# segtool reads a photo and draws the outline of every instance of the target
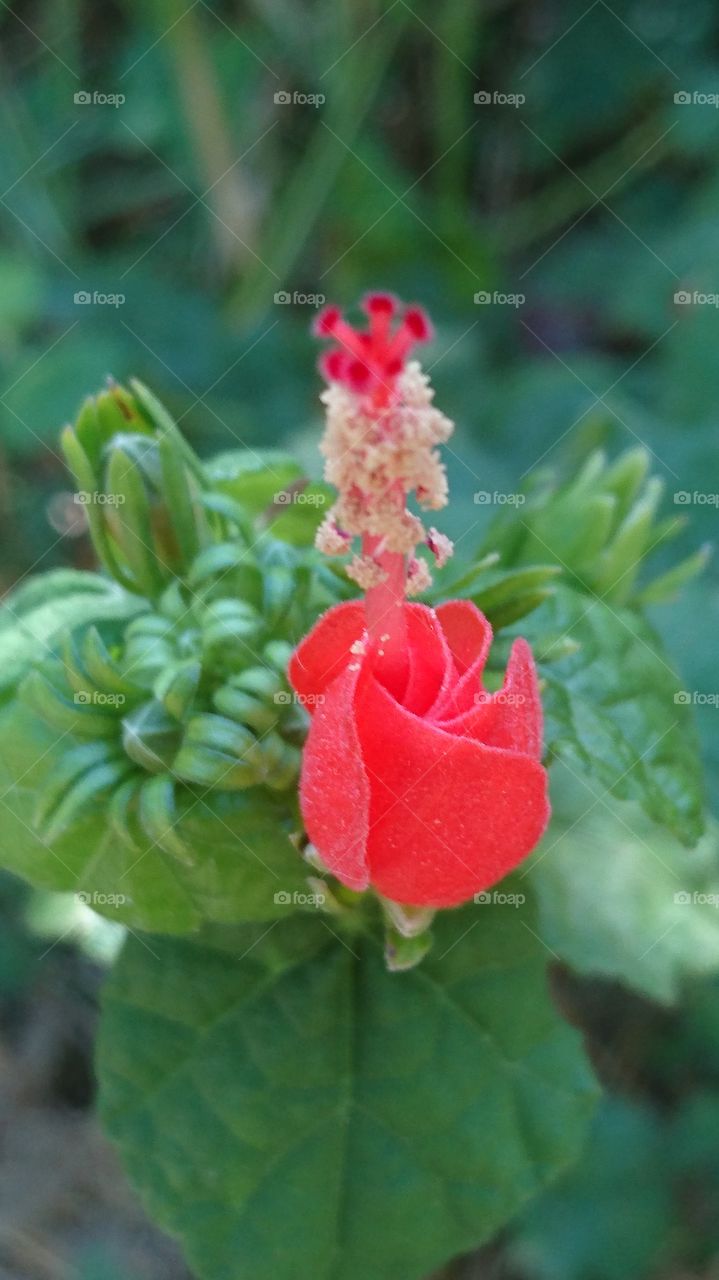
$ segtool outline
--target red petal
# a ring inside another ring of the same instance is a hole
[[[407,709],[419,715],[424,715],[435,701],[445,681],[451,677],[453,670],[452,658],[436,613],[425,605],[414,604],[406,606],[406,613],[410,659],[410,671],[407,688],[401,702]]]
[[[327,868],[344,884],[356,891],[365,889],[369,882],[366,854],[370,796],[369,784],[362,760],[354,710],[355,689],[360,671],[360,662],[355,662],[333,681],[315,712],[304,749],[300,785],[300,803],[307,833]]]
[[[442,721],[442,728],[449,732],[462,734],[488,745],[522,752],[537,760],[542,760],[542,709],[534,660],[529,644],[521,637],[514,640],[502,688],[494,693],[485,695],[486,700],[467,712],[452,719]]]
[[[432,711],[433,718],[439,715],[446,717],[470,710],[474,705],[475,694],[481,690],[481,678],[493,638],[492,628],[482,612],[469,600],[456,600],[440,605],[436,611],[460,678],[442,691]]]
[[[473,740],[450,735],[401,708],[375,680],[369,680],[357,698],[357,723],[371,792],[370,827],[367,854],[372,882],[386,897],[405,904],[440,908],[457,905],[501,879],[528,854],[542,835],[549,817],[545,771],[536,761],[518,753],[485,746]]]
[[[290,682],[297,693],[303,696],[321,694],[346,667],[352,659],[351,646],[365,634],[364,606],[359,600],[334,606],[321,616],[311,631],[300,644],[291,657],[288,670]]]

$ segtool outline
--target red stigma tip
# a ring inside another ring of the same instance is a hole
[[[406,367],[410,352],[415,343],[427,341],[434,334],[426,311],[418,305],[407,306],[403,314],[399,301],[390,293],[372,292],[363,297],[361,305],[370,321],[366,329],[356,328],[345,320],[339,307],[332,305],[324,307],[317,316],[313,325],[314,334],[321,338],[333,338],[337,346],[323,357],[318,367],[328,381],[339,382],[358,395],[371,397],[375,406],[387,404],[394,396],[396,381]]]
[[[347,365],[344,372],[344,378],[351,389],[357,392],[362,392],[367,388],[370,378],[370,373],[368,367],[358,360],[353,360]]]
[[[363,303],[363,308],[368,315],[385,315],[391,317],[396,313],[398,306],[397,301],[390,293],[374,292],[365,296]]]
[[[340,308],[334,305],[328,305],[319,312],[313,323],[313,331],[316,337],[327,337],[332,336],[337,325],[341,318],[341,313]]]
[[[345,373],[346,365],[346,358],[343,352],[335,349],[323,353],[320,358],[319,363],[319,368],[322,375],[327,381],[342,381]]]
[[[407,308],[404,315],[404,324],[415,341],[422,342],[428,341],[433,335],[432,325],[427,314],[421,307],[414,305]]]

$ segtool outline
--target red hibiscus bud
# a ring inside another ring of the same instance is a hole
[[[534,663],[528,644],[521,638],[514,641],[502,689],[486,693],[481,678],[492,636],[490,624],[470,601],[451,601],[433,610],[418,604],[407,605],[408,677],[403,687],[384,684],[373,662],[362,602],[343,604],[328,610],[295,652],[290,664],[290,681],[314,711],[303,759],[300,799],[307,832],[329,871],[354,891],[372,886],[385,897],[401,903],[436,908],[457,905],[501,879],[529,853],[543,834],[549,817],[546,772],[541,764],[542,715]]]
[[[354,553],[346,571],[365,592],[365,600],[329,609],[292,656],[289,675],[294,687],[314,712],[304,752],[300,799],[307,832],[325,866],[347,887],[360,891],[371,885],[387,900],[409,906],[435,908],[456,905],[499,880],[527,855],[541,837],[549,817],[546,774],[541,764],[541,708],[532,653],[522,638],[514,642],[503,688],[494,694],[483,689],[482,676],[492,633],[487,621],[471,602],[451,601],[434,610],[405,601],[407,595],[419,594],[432,582],[427,560],[415,554],[422,543],[440,569],[453,551],[451,540],[434,527],[427,529],[406,503],[412,493],[422,511],[440,509],[447,501],[446,477],[437,449],[451,434],[453,424],[433,406],[430,386],[417,361],[406,361],[413,346],[432,335],[429,320],[418,306],[404,309],[388,294],[372,294],[363,301],[369,330],[355,330],[334,306],[321,313],[314,332],[337,343],[320,362],[329,387],[322,397],[327,409],[325,478],[337,488],[339,497],[317,533],[317,547],[330,556]]]

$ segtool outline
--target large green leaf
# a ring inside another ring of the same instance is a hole
[[[79,892],[94,909],[134,928],[181,933],[198,927],[206,920],[235,923],[248,920],[270,920],[288,912],[286,904],[274,901],[277,893],[306,893],[305,866],[288,839],[293,818],[282,802],[260,786],[244,792],[202,795],[183,788],[179,819],[172,833],[185,848],[193,865],[187,865],[166,851],[169,840],[151,841],[137,825],[135,843],[122,836],[122,824],[111,824],[110,787],[119,780],[108,774],[107,746],[101,742],[85,744],[84,751],[97,751],[96,774],[99,789],[79,811],[76,820],[65,822],[59,835],[43,838],[34,827],[39,802],[44,800],[51,764],[67,758],[78,745],[70,733],[59,734],[47,727],[24,706],[13,700],[0,711],[0,863],[38,887]],[[82,758],[88,777],[91,760]]]
[[[99,1059],[103,1117],[153,1215],[167,1229],[182,1237],[190,1263],[204,1280],[418,1280],[444,1259],[489,1237],[579,1153],[595,1092],[576,1034],[557,1017],[544,981],[546,952],[519,909],[492,905],[443,914],[437,923],[434,951],[421,967],[403,974],[389,974],[375,940],[352,932],[339,940],[322,921],[296,917],[264,934],[259,927],[238,930],[231,942],[195,944],[174,940],[129,941],[106,993]]]
[[[545,840],[522,874],[525,886],[531,885],[539,900],[538,932],[550,948],[580,973],[619,980],[661,1002],[676,1001],[686,978],[719,970],[719,829],[714,824],[696,848],[688,852],[673,836],[651,824],[637,805],[619,802],[592,789],[558,769],[553,771],[552,790],[555,817]]]
[[[688,844],[696,842],[703,830],[703,794],[701,766],[690,706],[674,698],[681,689],[681,680],[661,651],[660,642],[646,622],[635,612],[610,606],[597,597],[589,597],[563,586],[526,620],[520,628],[550,659],[542,664],[545,740],[550,753],[564,759],[572,769],[587,776],[600,793],[608,791],[641,804],[648,816]],[[559,652],[569,639],[576,650],[552,662],[552,651]]]

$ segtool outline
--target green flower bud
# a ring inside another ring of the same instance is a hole
[[[113,383],[100,396],[86,400],[74,427],[68,426],[62,434],[63,451],[78,486],[78,500],[84,505],[95,549],[106,570],[128,590],[155,600],[175,577],[184,575],[199,551],[211,541],[212,529],[202,498],[206,486],[201,465],[161,405],[138,383],[132,383],[132,393]]]

